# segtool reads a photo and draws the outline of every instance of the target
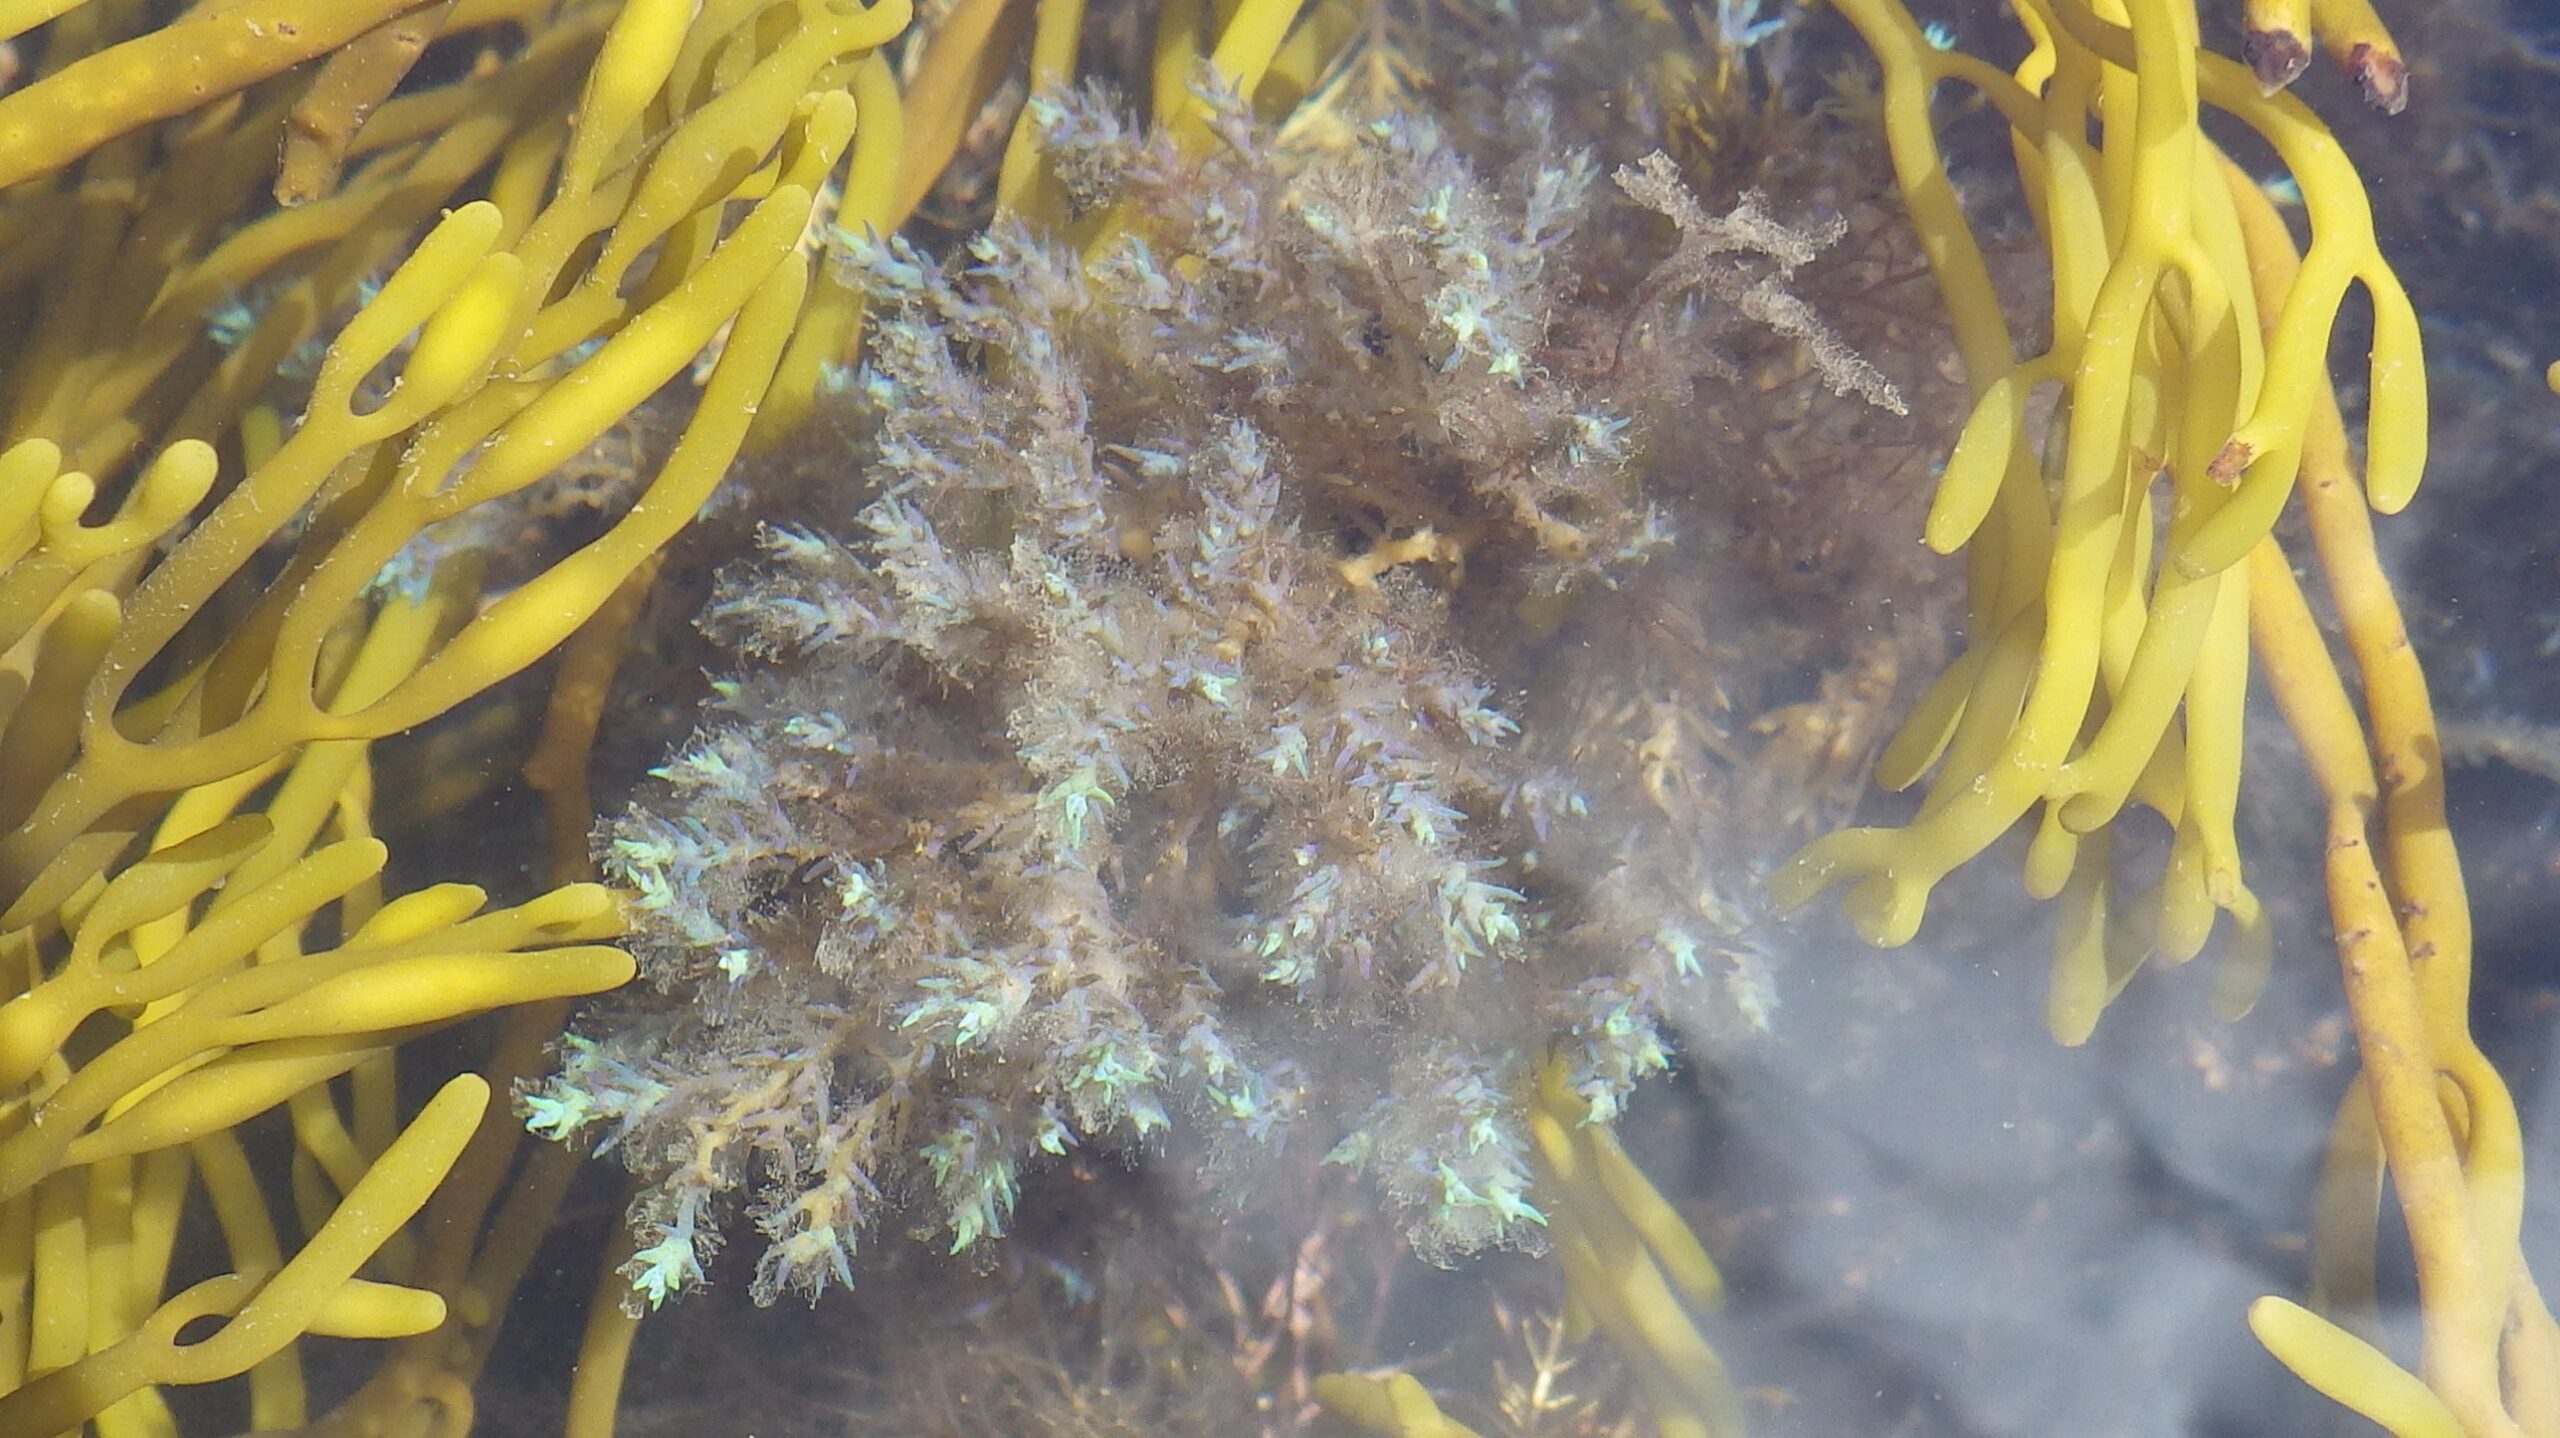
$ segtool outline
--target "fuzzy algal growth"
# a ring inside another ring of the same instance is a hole
[[[702,623],[738,662],[702,728],[604,837],[607,868],[637,894],[638,947],[661,994],[604,1017],[527,1105],[536,1130],[613,1147],[644,1181],[633,1285],[651,1303],[700,1278],[722,1206],[740,1194],[764,1241],[757,1295],[849,1282],[854,1246],[885,1212],[915,1212],[956,1251],[1003,1233],[1024,1178],[1071,1147],[1173,1145],[1219,1174],[1242,1174],[1295,1133],[1373,1174],[1432,1255],[1535,1240],[1519,1095],[1538,1058],[1558,1044],[1595,1120],[1666,1061],[1658,1017],[1719,939],[1700,904],[1631,862],[1642,833],[1594,819],[1575,772],[1526,753],[1490,666],[1530,656],[1529,615],[1602,597],[1674,538],[1643,484],[1644,411],[1665,396],[1665,363],[1619,363],[1631,337],[1709,328],[1699,312],[1758,292],[1732,279],[1746,251],[1791,266],[1804,242],[1752,211],[1701,249],[1703,215],[1644,192],[1687,236],[1673,264],[1621,300],[1585,293],[1576,268],[1596,209],[1614,226],[1648,223],[1582,156],[1544,145],[1498,176],[1477,175],[1425,127],[1394,128],[1349,153],[1275,160],[1233,123],[1214,158],[1186,165],[1081,100],[1056,105],[1053,148],[1080,194],[1133,220],[1092,263],[1001,224],[948,262],[894,240],[842,243],[873,299],[870,362],[853,389],[875,425],[858,481],[794,501],[723,581]]]

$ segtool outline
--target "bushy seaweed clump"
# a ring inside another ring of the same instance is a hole
[[[1658,1025],[1667,998],[1723,963],[1713,906],[1646,876],[1643,817],[1596,817],[1575,772],[1525,752],[1493,666],[1523,664],[1556,611],[1596,601],[1675,539],[1647,490],[1646,411],[1685,395],[1714,335],[1738,317],[1801,337],[1836,386],[1897,401],[1778,284],[1816,245],[1747,205],[1712,218],[1658,157],[1608,189],[1587,158],[1547,143],[1495,176],[1475,174],[1426,125],[1385,126],[1351,151],[1275,156],[1232,118],[1205,161],[1128,135],[1095,100],[1056,101],[1050,147],[1086,216],[1124,227],[1093,262],[1004,224],[945,261],[898,242],[846,238],[840,259],[871,292],[871,357],[855,388],[877,426],[860,476],[772,518],[758,559],[728,571],[701,622],[738,663],[702,728],[605,835],[607,869],[638,894],[636,945],[659,992],[598,1017],[527,1106],[535,1130],[613,1147],[643,1180],[633,1285],[651,1303],[696,1280],[733,1193],[766,1239],[757,1297],[848,1282],[857,1238],[887,1213],[918,1215],[957,1251],[1003,1232],[1025,1173],[1074,1147],[1178,1146],[1237,1181],[1288,1138],[1372,1173],[1430,1255],[1536,1240],[1519,1094],[1552,1047],[1598,1120],[1666,1059]],[[1610,291],[1580,278],[1586,236],[1599,224],[1659,233],[1652,279]]]

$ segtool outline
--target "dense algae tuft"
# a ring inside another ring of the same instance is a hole
[[[605,836],[606,867],[639,894],[637,948],[661,995],[604,1015],[530,1104],[537,1128],[610,1146],[644,1179],[633,1284],[652,1303],[697,1280],[734,1194],[766,1238],[757,1295],[850,1282],[854,1247],[886,1212],[915,1212],[955,1251],[1003,1233],[1025,1176],[1070,1149],[1170,1143],[1237,1183],[1291,1139],[1372,1174],[1429,1255],[1540,1242],[1521,1120],[1527,1075],[1554,1042],[1593,1121],[1666,1063],[1665,1010],[1723,1007],[1737,1028],[1765,1021],[1772,1000],[1739,911],[1705,881],[1657,756],[1631,813],[1621,747],[1520,734],[1524,675],[1600,615],[1649,603],[1636,579],[1708,511],[1651,443],[1702,383],[1729,384],[1738,334],[1804,340],[1825,384],[1887,406],[1900,398],[1785,286],[1836,232],[1787,228],[1755,198],[1712,216],[1659,154],[1606,183],[1592,157],[1547,135],[1491,174],[1420,119],[1378,124],[1346,147],[1276,147],[1229,111],[1206,159],[1136,136],[1089,93],[1041,102],[1072,192],[1126,227],[1087,260],[1004,220],[946,259],[898,239],[842,236],[837,260],[871,296],[869,363],[849,388],[870,442],[860,474],[760,506],[759,555],[725,570],[701,623],[731,664],[712,713]]]

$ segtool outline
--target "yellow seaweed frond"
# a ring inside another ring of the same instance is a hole
[[[1883,119],[1900,186],[1948,304],[1975,397],[1927,519],[1931,545],[1970,556],[1969,649],[1925,694],[1876,767],[1889,788],[1930,781],[1909,825],[1835,832],[1802,850],[1772,884],[1792,904],[1845,882],[1849,915],[1872,943],[1909,941],[1940,878],[2028,820],[2027,888],[2062,905],[2047,1015],[2056,1038],[2076,1044],[2149,954],[2180,962],[2203,947],[2219,912],[2234,932],[2214,1003],[2228,1017],[2245,1013],[2273,960],[2267,915],[2242,881],[2234,832],[2246,687],[2254,652],[2326,803],[2329,913],[2363,1062],[2333,1125],[2312,1250],[2317,1294],[2334,1319],[2270,1298],[2251,1317],[2267,1348],[2321,1390],[2401,1434],[2560,1434],[2560,1341],[2521,1255],[2523,1153],[2512,1098],[2468,1032],[2471,917],[2443,806],[2442,753],[2424,680],[2375,551],[2370,515],[2408,504],[2426,459],[2426,395],[2416,316],[2379,250],[2356,168],[2308,109],[2285,93],[2280,38],[2322,29],[2378,106],[2399,107],[2398,58],[2362,0],[2253,3],[2252,69],[2203,50],[2188,1],[2030,0],[2019,11],[2034,47],[2011,73],[1934,44],[1896,0],[1835,0],[1883,63]],[[1944,80],[1972,87],[2004,118],[2051,269],[2053,341],[2042,354],[2018,358],[1973,233],[1941,164],[1928,99]],[[2414,1375],[2368,1341],[2376,1218],[2386,1175],[2406,1221],[2417,1270],[2423,1338]],[[2352,461],[2325,359],[2339,304],[2360,284],[2375,310],[2363,472]],[[2124,808],[2155,810],[2174,835],[2146,926],[2121,921],[2109,832]],[[2311,223],[2302,252],[2258,186],[2204,135],[2207,106],[2256,130],[2293,174]],[[2297,498],[2364,693],[2361,716],[2273,531]],[[2049,394],[2052,431],[2039,442],[2029,418]]]
[[[392,1359],[323,1426],[349,1434],[468,1425],[468,1382],[569,1168],[547,1150],[503,1196],[518,1128],[466,1074],[402,1125],[392,1059],[405,1040],[480,1013],[511,1012],[489,1066],[502,1084],[536,1064],[568,1000],[627,980],[614,895],[576,882],[503,910],[460,883],[384,898],[370,750],[526,669],[592,620],[607,649],[658,551],[699,509],[758,421],[787,427],[853,342],[848,315],[805,326],[815,264],[803,242],[826,192],[854,216],[883,217],[898,161],[897,96],[879,53],[908,23],[907,1],[406,0],[368,6],[258,0],[154,24],[141,7],[39,0],[0,8],[10,34],[47,24],[38,75],[0,106],[0,308],[37,337],[0,358],[0,953],[0,1248],[19,1283],[0,1286],[0,1433],[176,1432],[158,1387],[247,1376],[252,1427],[281,1431],[310,1423],[293,1344],[306,1334],[402,1340]],[[523,528],[507,507],[689,373],[701,397],[663,461],[600,534],[484,593],[482,555]],[[217,1222],[232,1272],[169,1295],[181,1217],[199,1194]],[[404,90],[401,77],[434,36],[482,50],[458,79]],[[234,1131],[270,1112],[290,1125],[290,1174],[263,1174]],[[579,733],[564,730],[540,770],[561,805],[584,809]],[[291,421],[273,417],[278,372],[331,329]],[[567,676],[560,712],[592,722],[602,649]]]

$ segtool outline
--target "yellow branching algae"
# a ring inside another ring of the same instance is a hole
[[[385,844],[371,832],[372,741],[413,728],[530,666],[596,614],[702,506],[773,389],[810,285],[801,239],[855,144],[860,71],[909,21],[906,3],[214,5],[155,29],[124,4],[10,6],[0,30],[51,22],[31,81],[0,102],[0,307],[31,335],[0,368],[0,944],[13,974],[0,1028],[0,1433],[176,1431],[158,1388],[248,1375],[252,1427],[289,1430],[311,1423],[292,1345],[304,1334],[415,1340],[335,1420],[346,1431],[461,1431],[483,1338],[548,1209],[509,1207],[480,1235],[517,1130],[482,1078],[458,1077],[403,1126],[391,1061],[403,1041],[477,1013],[527,1014],[492,1067],[503,1084],[535,1059],[565,1000],[627,980],[616,897],[579,882],[495,912],[466,884],[384,895]],[[665,462],[603,531],[499,592],[482,592],[476,524],[568,461],[697,366],[702,397]],[[220,1229],[231,1272],[169,1294],[179,1224],[201,1200]],[[291,1123],[290,1214],[233,1130],[270,1110]],[[483,53],[446,85],[393,93],[432,32]],[[294,419],[263,410],[274,375],[333,326]],[[443,1185],[444,1218],[424,1241],[401,1231]],[[261,208],[285,136],[284,209]]]
[[[2392,514],[2411,500],[2426,456],[2426,399],[2416,316],[2377,248],[2361,179],[2311,111],[2285,93],[2306,26],[2324,31],[2376,106],[2397,110],[2406,93],[2398,53],[2363,4],[2251,6],[2255,71],[2202,49],[2187,0],[2031,0],[2019,10],[2034,47],[2010,74],[1934,44],[1896,0],[1836,0],[1884,65],[1884,114],[1898,178],[1953,316],[1976,400],[1938,488],[1926,538],[1970,557],[1969,648],[1926,694],[1877,767],[1888,788],[1932,778],[1909,825],[1838,832],[1809,845],[1774,882],[1789,903],[1847,883],[1849,916],[1878,945],[1909,941],[1935,883],[2028,820],[2027,887],[2062,902],[2048,1013],[2056,1038],[2077,1044],[2149,952],[2178,963],[2200,951],[2220,913],[2232,928],[2217,1006],[2245,1013],[2271,962],[2266,916],[2243,880],[2233,830],[2247,676],[2253,647],[2326,803],[2329,909],[2364,1067],[2335,1123],[2313,1247],[2323,1313],[2269,1298],[2250,1315],[2260,1338],[2312,1385],[2401,1435],[2560,1433],[2560,1338],[2521,1257],[2522,1151],[2514,1104],[2468,1030],[2471,918],[2445,815],[2441,755],[2425,684],[2375,553],[2368,509]],[[1943,80],[1971,86],[2004,118],[2052,270],[2053,340],[2044,354],[2018,358],[1931,131],[1929,97]],[[2374,1216],[2388,1175],[2416,1260],[2423,1338],[2414,1376],[2350,1329],[2372,1330]],[[2336,311],[2351,284],[2367,290],[2375,312],[2361,484],[2325,366]],[[2157,811],[2175,835],[2144,926],[2120,922],[2108,832],[2129,801]],[[2199,123],[2207,106],[2243,122],[2273,149],[2301,190],[2311,235],[2301,253],[2258,185],[2219,151]],[[2296,495],[2364,694],[2361,720],[2273,529]],[[2054,436],[2039,449],[2027,422],[2031,399],[2051,392]]]

